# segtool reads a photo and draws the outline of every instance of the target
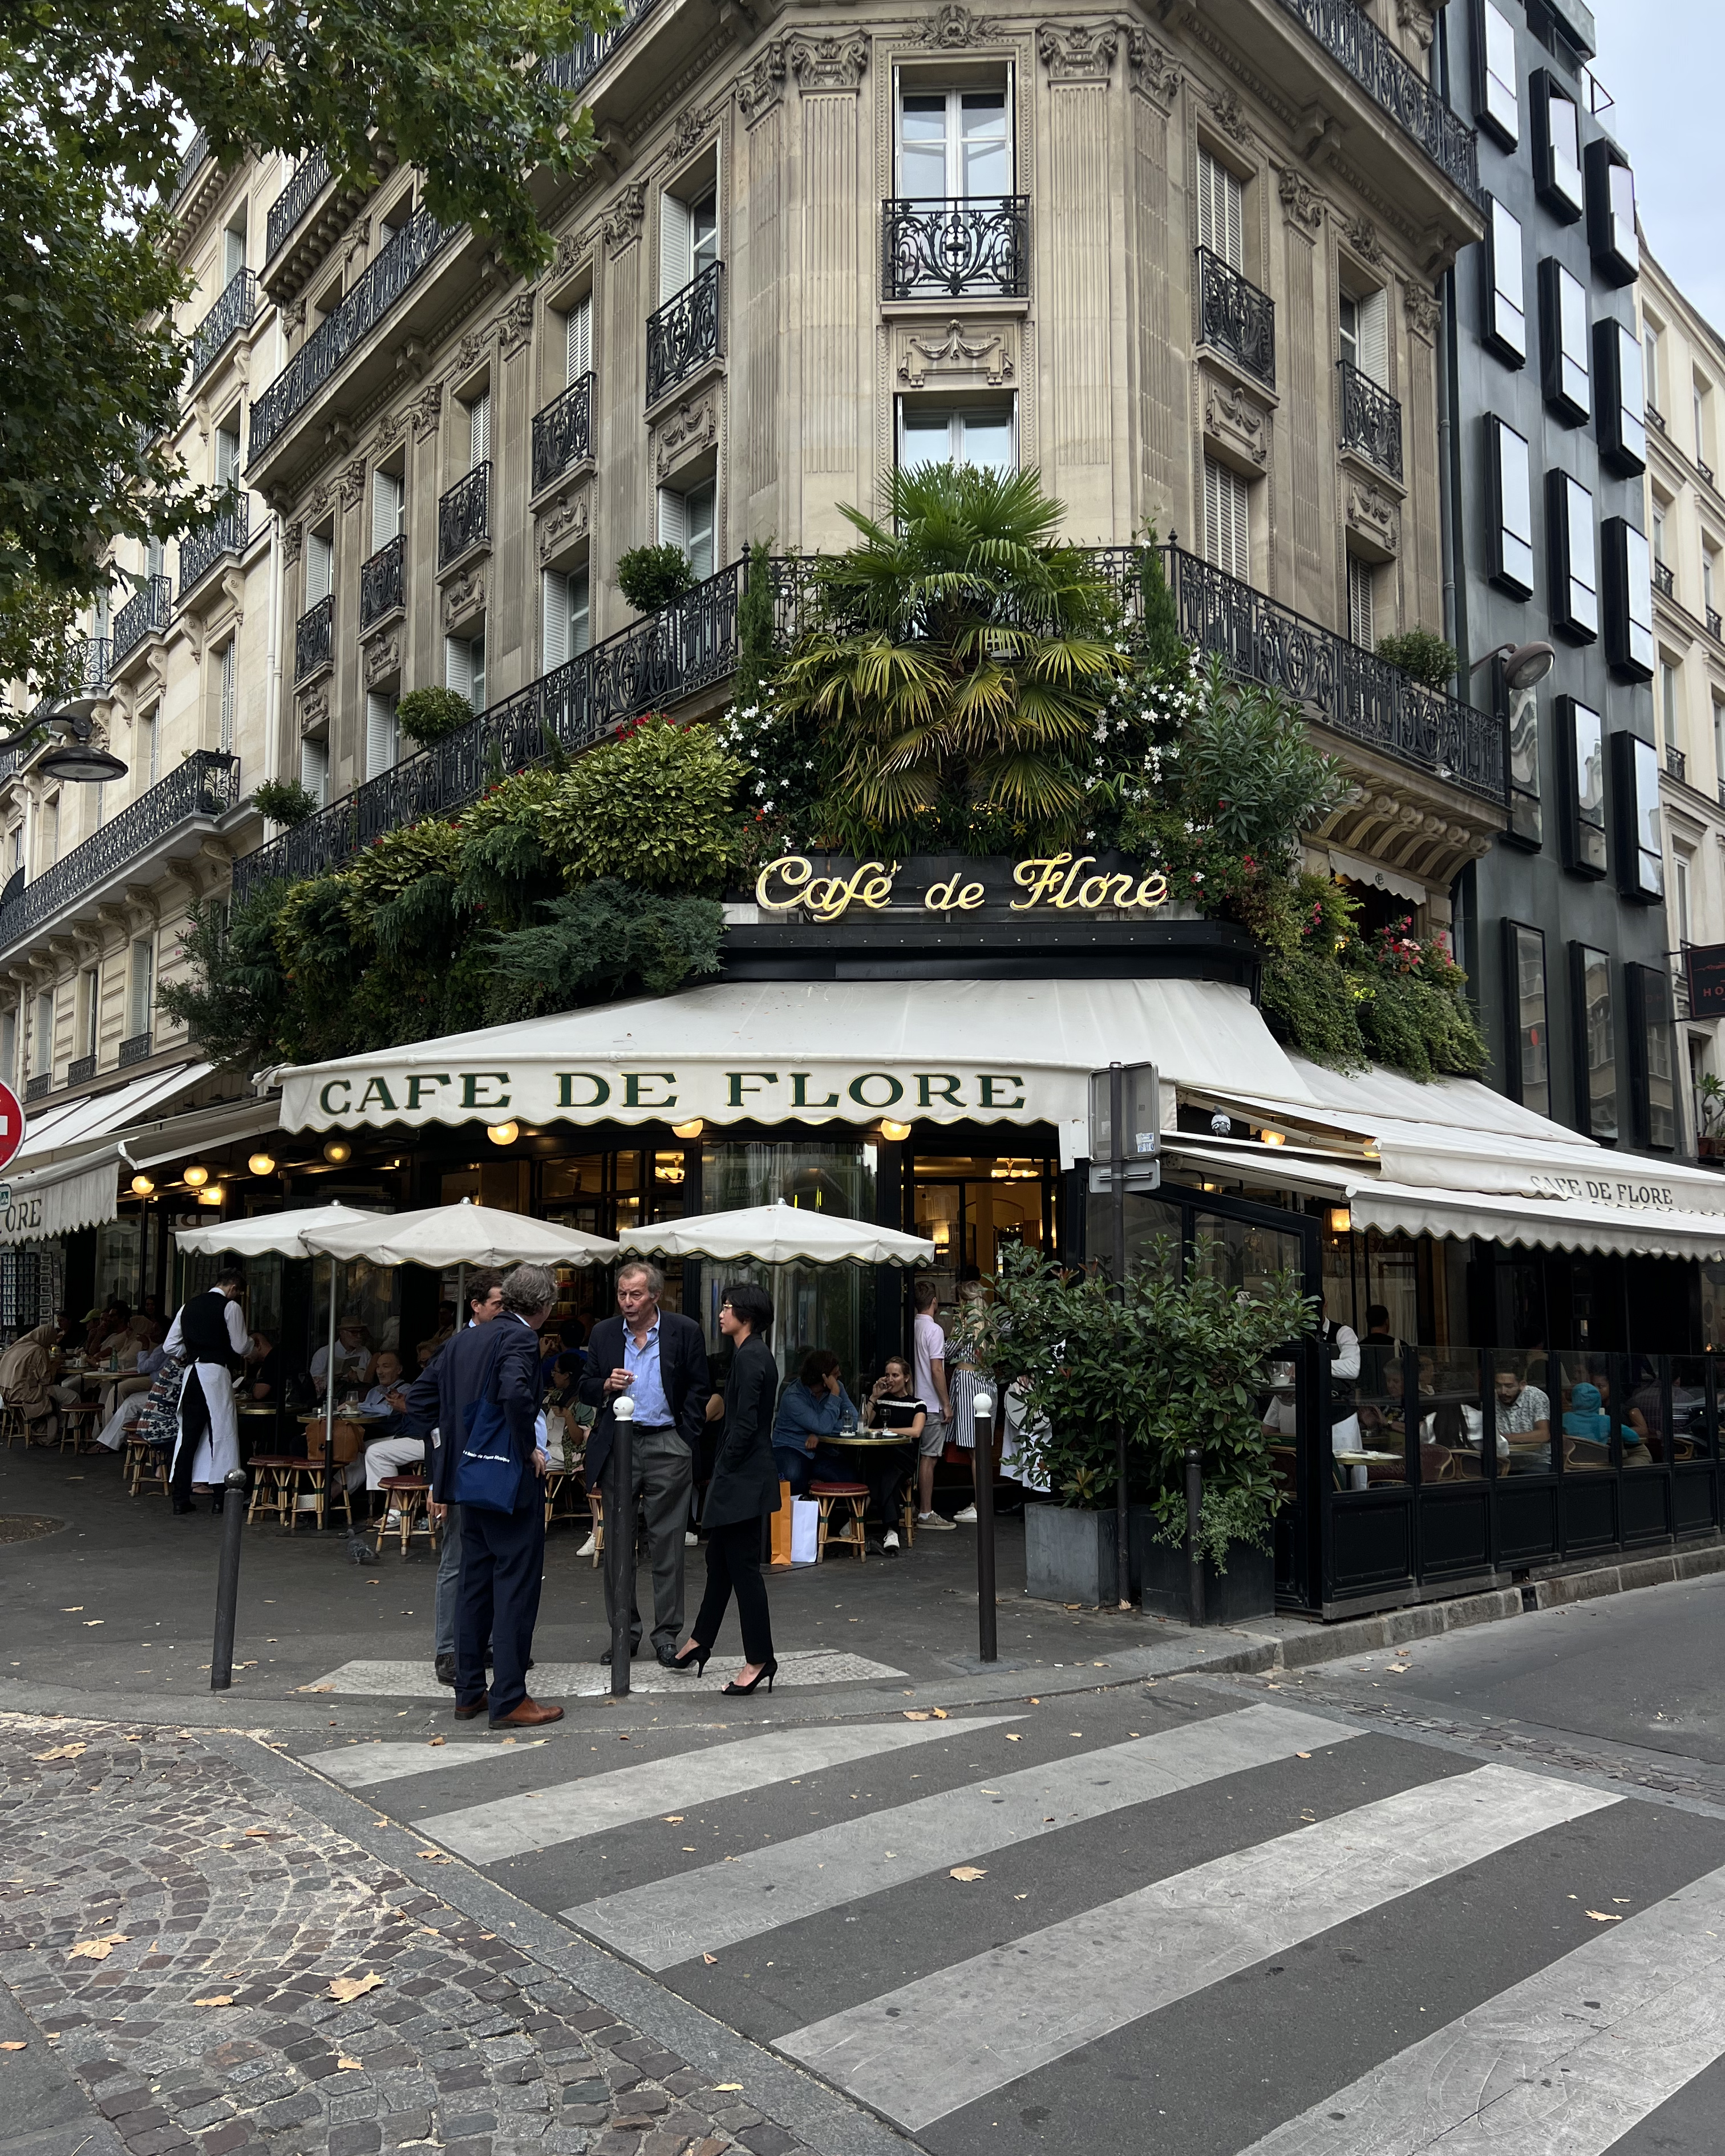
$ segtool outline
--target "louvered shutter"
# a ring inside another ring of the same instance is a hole
[[[570,307],[566,317],[566,385],[573,385],[592,370],[592,295],[584,295]]]
[[[309,536],[306,545],[305,605],[308,611],[328,596],[332,588],[332,542],[329,536],[314,532]]]
[[[1214,459],[1205,459],[1205,552],[1208,559],[1216,567],[1242,581],[1250,581],[1250,542],[1247,485],[1239,476]]]
[[[1374,603],[1374,576],[1370,566],[1350,554],[1348,560],[1348,581],[1350,638],[1355,644],[1368,651],[1375,649]]]
[[[1357,301],[1359,370],[1380,386],[1389,386],[1389,315],[1387,294],[1380,289],[1363,295]]]
[[[490,393],[488,388],[475,397],[469,407],[470,426],[470,470],[474,470],[490,460]]]
[[[320,739],[304,738],[300,748],[300,783],[321,807],[327,799],[328,752],[326,742]]]
[[[568,657],[569,598],[569,578],[565,572],[547,569],[542,577],[543,669],[547,672],[563,665]]]
[[[690,282],[692,238],[690,205],[667,192],[661,196],[660,299],[662,304],[675,295]]]
[[[472,701],[473,690],[472,648],[466,639],[446,635],[445,641],[445,686]]]
[[[371,552],[374,554],[389,544],[401,532],[403,501],[403,483],[401,475],[379,470],[373,476]]]
[[[571,572],[568,581],[568,654],[572,659],[588,650],[591,642],[590,586],[588,571]]]
[[[1237,271],[1243,268],[1243,188],[1239,178],[1206,151],[1199,150],[1198,160],[1199,240],[1210,252]]]
[[[366,709],[367,722],[366,771],[369,778],[393,767],[397,759],[397,724],[395,701],[389,696],[375,691],[367,691]]]
[[[688,519],[686,498],[671,487],[659,490],[658,509],[659,542],[662,544],[673,544],[686,551],[688,542]]]

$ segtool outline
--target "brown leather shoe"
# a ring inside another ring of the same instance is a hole
[[[506,1714],[491,1717],[490,1727],[531,1727],[552,1722],[563,1718],[564,1711],[562,1707],[544,1705],[527,1697]]]
[[[489,1693],[481,1695],[477,1702],[466,1706],[457,1704],[453,1710],[454,1718],[465,1721],[473,1719],[487,1712],[489,1706]]]

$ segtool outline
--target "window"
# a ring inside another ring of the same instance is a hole
[[[1602,877],[1607,871],[1604,723],[1601,713],[1570,696],[1558,697],[1556,706],[1564,777],[1565,865],[1574,872]]]
[[[366,777],[375,777],[394,767],[398,754],[396,699],[388,694],[369,690],[366,701]]]
[[[1659,1150],[1672,1151],[1678,1142],[1675,1039],[1670,978],[1662,969],[1633,963],[1625,967],[1626,1015],[1629,1033],[1633,1137],[1635,1143]]]
[[[572,386],[591,372],[593,303],[590,291],[572,302],[565,315],[565,387]]]
[[[1250,490],[1246,482],[1228,467],[1209,457],[1204,462],[1204,556],[1211,564],[1244,583],[1250,582]]]
[[[1640,274],[1634,174],[1609,141],[1602,138],[1588,145],[1584,158],[1589,246],[1596,269],[1606,283],[1620,285],[1635,281]]]
[[[1340,299],[1338,331],[1341,357],[1378,385],[1388,387],[1388,304],[1385,291],[1377,288],[1357,295],[1343,292]]]
[[[332,531],[310,532],[305,543],[305,597],[306,611],[319,604],[332,589],[333,552]]]
[[[1577,1054],[1577,1122],[1584,1133],[1599,1141],[1615,1142],[1619,1134],[1614,1019],[1609,953],[1579,942],[1571,945],[1572,987]]]
[[[11,828],[8,867],[11,872],[16,872],[23,868],[24,862],[24,847],[25,829],[24,823],[21,820]]]
[[[1655,656],[1651,555],[1646,538],[1625,518],[1611,518],[1605,521],[1600,536],[1604,605],[1604,647],[1609,664],[1626,679],[1645,680],[1652,679]]]
[[[77,1030],[80,1056],[88,1057],[97,1054],[100,1009],[100,977],[97,968],[90,967],[80,969],[77,991]]]
[[[1710,628],[1715,626],[1712,619],[1718,612],[1717,552],[1704,541],[1702,551],[1702,575],[1704,611]]]
[[[159,777],[160,734],[159,707],[152,706],[141,715],[138,722],[140,730],[138,762],[146,773],[148,783],[153,785]]]
[[[1491,523],[1487,548],[1489,573],[1494,582],[1514,595],[1525,598],[1532,596],[1534,564],[1530,454],[1528,441],[1502,419],[1489,417],[1485,423],[1487,454],[1487,498]]]
[[[130,947],[127,990],[127,1032],[133,1039],[151,1031],[154,965],[153,942],[148,937],[134,939]]]
[[[582,568],[567,572],[549,569],[543,572],[543,670],[548,672],[586,651],[590,646],[590,605],[588,571]]]
[[[237,638],[229,638],[218,654],[218,747],[224,755],[233,753],[237,696]]]
[[[1719,788],[1722,803],[1725,803],[1725,700],[1716,691],[1712,698],[1712,715],[1716,764],[1716,786]]]
[[[45,991],[37,995],[31,1048],[31,1075],[51,1075],[53,1065],[54,1014],[54,998],[51,991]]]
[[[1244,188],[1240,178],[1201,146],[1197,152],[1198,174],[1199,244],[1238,273],[1244,270]]]
[[[906,90],[899,98],[898,191],[901,197],[916,199],[999,198],[1012,192],[1011,162],[1005,89]]]
[[[475,394],[467,405],[470,437],[470,471],[477,470],[490,460],[490,392],[488,387]]]
[[[404,528],[404,475],[382,470],[373,472],[370,553],[376,554],[399,536]]]
[[[1511,1097],[1538,1114],[1550,1115],[1551,1103],[1544,936],[1538,929],[1506,921],[1506,980],[1509,993],[1508,1032],[1512,1045],[1507,1070]]]
[[[214,439],[214,481],[218,490],[231,488],[238,491],[240,458],[240,427],[237,410],[229,419],[218,427]]]
[[[1599,628],[1598,576],[1591,493],[1568,474],[1554,470],[1547,475],[1547,496],[1552,617],[1554,625],[1578,642],[1590,642],[1597,637]]]
[[[146,574],[152,578],[162,576],[165,570],[165,544],[159,537],[151,537],[146,544]]]
[[[1581,161],[1579,105],[1548,71],[1539,70],[1530,78],[1535,182],[1548,209],[1563,223],[1572,223],[1584,213],[1585,204]]]
[[[1697,379],[1693,384],[1692,393],[1695,462],[1707,472],[1712,470],[1710,412],[1710,394],[1707,385]]]
[[[1589,334],[1586,290],[1556,258],[1548,258],[1540,264],[1540,311],[1543,393],[1548,403],[1569,424],[1581,425],[1590,417]]]
[[[666,192],[661,198],[660,303],[668,302],[719,259],[716,192],[709,188],[696,198],[687,201]]]
[[[15,1088],[19,1081],[17,1063],[18,1037],[18,1009],[14,1004],[0,1014],[0,1081]]]
[[[1374,572],[1371,565],[1349,553],[1347,561],[1349,635],[1353,643],[1368,651],[1375,650],[1374,614]]]
[[[1498,356],[1514,367],[1523,364],[1527,357],[1522,234],[1521,223],[1501,203],[1491,203],[1484,257],[1485,285],[1484,307],[1486,341]]]
[[[48,850],[45,866],[58,860],[60,850],[61,798],[58,791],[46,802]]]
[[[1659,757],[1654,742],[1625,731],[1620,731],[1613,737],[1614,779],[1619,819],[1619,891],[1624,898],[1653,904],[1665,896],[1664,853],[1661,825]]]
[[[1678,670],[1675,664],[1661,657],[1658,666],[1661,710],[1665,739],[1668,746],[1677,746]]]
[[[1646,453],[1645,413],[1646,403],[1642,347],[1629,325],[1609,320],[1595,323],[1593,337],[1597,414],[1596,433],[1602,459],[1621,476],[1635,476],[1645,470]]]
[[[659,492],[659,542],[680,547],[687,557],[697,583],[714,574],[715,485],[711,481],[685,491],[664,486]]]
[[[899,414],[899,462],[905,469],[927,463],[947,462],[1009,473],[1016,468],[1014,410],[1011,403],[954,408],[901,399]]]
[[[485,690],[485,656],[484,629],[468,637],[445,636],[445,685],[465,697],[475,715],[484,710]]]
[[[1674,846],[1672,859],[1672,881],[1671,901],[1678,949],[1686,946],[1692,941],[1691,932],[1691,879],[1693,863],[1692,851],[1681,846]]]
[[[1662,337],[1660,329],[1649,321],[1643,323],[1643,350],[1645,367],[1645,394],[1646,404],[1656,409],[1662,408],[1661,394],[1662,354]]]
[[[223,287],[245,268],[247,252],[247,220],[245,206],[242,205],[234,220],[224,231],[223,237],[223,264],[222,275]]]
[[[1476,116],[1507,149],[1516,148],[1519,136],[1520,118],[1516,39],[1512,23],[1493,0],[1479,0],[1476,39],[1479,72],[1476,100]]]
[[[1510,835],[1530,846],[1538,846],[1543,842],[1543,819],[1538,753],[1539,735],[1537,690],[1522,690],[1511,696],[1508,735],[1510,798]]]
[[[321,808],[327,803],[329,782],[329,755],[327,741],[323,738],[305,737],[301,741],[300,783],[311,794]]]

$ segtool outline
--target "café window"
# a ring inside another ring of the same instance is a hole
[[[938,463],[973,466],[1009,475],[1016,469],[1015,413],[1012,401],[972,406],[945,406],[901,398],[898,418],[898,461],[902,469]]]
[[[1490,525],[1487,537],[1489,572],[1493,582],[1513,595],[1526,598],[1532,596],[1534,558],[1531,494],[1530,450],[1527,440],[1501,418],[1488,417],[1485,423],[1487,464],[1486,493]]]
[[[1554,625],[1576,642],[1593,642],[1599,634],[1599,615],[1593,495],[1568,473],[1553,470],[1547,477],[1547,509],[1551,617]]]
[[[1582,284],[1556,258],[1548,258],[1540,264],[1539,290],[1543,393],[1548,404],[1566,422],[1580,426],[1590,417],[1589,341],[1587,295]]]
[[[916,85],[901,89],[898,105],[897,173],[899,196],[916,200],[999,198],[1013,192],[1008,90],[1002,85],[965,88]]]
[[[1513,150],[1518,142],[1520,120],[1517,64],[1515,30],[1508,15],[1492,0],[1476,0],[1475,47],[1476,54],[1476,116],[1505,148]]]
[[[1672,1151],[1678,1144],[1679,1131],[1676,1078],[1676,1060],[1671,979],[1663,969],[1632,963],[1625,967],[1625,1018],[1629,1042],[1632,1135],[1635,1143],[1654,1150]]]
[[[1605,654],[1612,670],[1630,680],[1650,680],[1654,675],[1655,651],[1651,552],[1645,536],[1625,518],[1606,519],[1601,531]]]
[[[1507,1031],[1509,1048],[1507,1072],[1512,1097],[1533,1111],[1548,1116],[1552,1110],[1544,937],[1539,929],[1506,920],[1505,980],[1508,995]]]
[[[1543,839],[1539,763],[1539,722],[1537,690],[1524,690],[1510,696],[1508,733],[1511,836],[1530,847],[1538,847]]]
[[[1576,1049],[1577,1125],[1584,1134],[1601,1142],[1615,1143],[1619,1135],[1615,1022],[1609,952],[1576,942],[1570,946],[1574,1035]]]
[[[1619,819],[1619,887],[1624,898],[1650,904],[1662,901],[1665,893],[1664,855],[1661,825],[1659,755],[1654,742],[1626,731],[1619,731],[1613,737],[1613,780]]]
[[[1535,182],[1548,209],[1562,223],[1572,223],[1583,215],[1585,205],[1581,158],[1579,115],[1577,101],[1564,90],[1550,71],[1539,69],[1529,78]]]
[[[1243,583],[1250,582],[1250,486],[1239,475],[1214,459],[1206,457],[1204,464],[1204,547],[1205,558],[1212,565]]]
[[[1606,283],[1620,285],[1635,281],[1639,275],[1639,245],[1636,231],[1635,194],[1633,172],[1609,141],[1601,137],[1588,146],[1584,159],[1589,241],[1595,267]]]
[[[1566,866],[1577,873],[1595,877],[1603,876],[1608,870],[1606,826],[1604,720],[1600,712],[1569,695],[1557,698],[1556,711],[1563,778],[1564,856]]]
[[[1620,475],[1633,477],[1645,470],[1646,457],[1645,394],[1642,347],[1631,326],[1612,319],[1594,324],[1593,339],[1597,439],[1602,459]]]
[[[1499,358],[1517,367],[1526,362],[1527,344],[1522,228],[1519,220],[1500,202],[1491,201],[1483,257],[1485,340]]]

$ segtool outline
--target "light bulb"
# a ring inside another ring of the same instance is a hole
[[[883,1119],[880,1127],[882,1139],[891,1142],[901,1142],[911,1137],[911,1126],[908,1123]]]
[[[1347,1205],[1328,1208],[1327,1221],[1329,1231],[1337,1236],[1350,1233],[1352,1229],[1351,1210]]]
[[[187,1167],[184,1171],[183,1179],[188,1187],[195,1190],[202,1189],[209,1181],[209,1171],[205,1166],[195,1164]]]
[[[223,1202],[223,1193],[218,1184],[198,1190],[198,1204],[205,1207],[220,1207]]]
[[[146,1198],[153,1194],[156,1188],[153,1179],[146,1173],[139,1173],[131,1179],[131,1188],[134,1194],[141,1198]]]
[[[510,1145],[516,1142],[520,1134],[519,1124],[514,1119],[507,1119],[498,1123],[487,1127],[487,1135],[491,1142],[501,1147]]]
[[[701,1138],[704,1131],[704,1120],[699,1116],[671,1127],[673,1135],[680,1139],[692,1140]]]
[[[334,1139],[325,1143],[323,1152],[325,1159],[332,1165],[343,1165],[351,1159],[352,1149],[349,1142],[342,1139]]]
[[[275,1158],[266,1151],[260,1151],[250,1156],[248,1165],[251,1173],[260,1177],[270,1175],[275,1172],[276,1165]]]

